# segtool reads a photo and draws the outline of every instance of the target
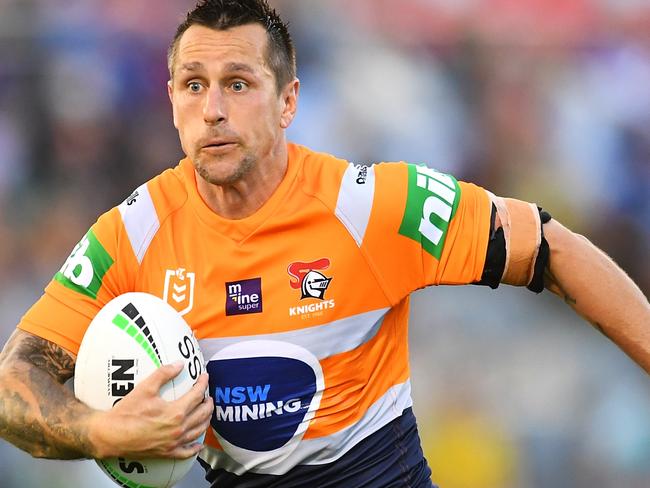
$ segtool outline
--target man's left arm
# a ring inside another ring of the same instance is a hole
[[[559,296],[577,312],[616,344],[649,374],[650,372],[650,304],[639,288],[615,262],[584,237],[571,231],[554,219],[544,225],[544,235],[550,247],[550,258],[545,272],[544,283],[548,290]]]

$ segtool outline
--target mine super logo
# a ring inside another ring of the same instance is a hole
[[[262,306],[262,291],[261,278],[249,279],[226,283],[226,316],[256,313],[260,313],[263,311]]]

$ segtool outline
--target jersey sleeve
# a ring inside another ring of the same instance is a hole
[[[116,207],[101,216],[74,248],[61,268],[50,281],[41,297],[26,313],[18,324],[18,328],[48,340],[76,354],[84,334],[90,322],[101,308],[113,298],[131,289],[138,264],[125,233],[119,209]]]
[[[362,248],[391,300],[398,301],[417,289],[431,285],[459,285],[481,281],[489,238],[491,215],[491,205],[487,191],[475,185],[458,181],[450,175],[440,173],[428,167],[402,163],[382,163],[373,167],[375,184],[369,221],[363,241]]]

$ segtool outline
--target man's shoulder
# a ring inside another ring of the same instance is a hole
[[[349,195],[352,202],[358,203],[357,198],[369,199],[370,205],[373,198],[386,196],[390,198],[395,191],[402,192],[406,191],[407,176],[409,164],[402,162],[384,162],[380,163],[366,162],[356,162],[340,158],[328,153],[320,152],[295,144],[290,144],[290,155],[300,159],[302,163],[301,177],[303,190],[312,195],[328,195],[336,202],[341,196]]]
[[[127,198],[117,206],[124,220],[128,216],[149,213],[154,210],[158,218],[162,220],[166,216],[183,206],[188,197],[186,185],[186,176],[183,171],[183,161],[176,166],[167,169],[135,188]]]
[[[165,170],[145,183],[149,190],[155,205],[160,208],[160,211],[167,207],[170,211],[183,205],[188,198],[187,181],[187,172],[184,166],[190,164],[188,160],[183,160],[174,167]]]
[[[172,214],[183,207],[188,198],[184,175],[180,164],[175,167],[166,170],[137,187],[120,203],[99,217],[92,230],[96,233],[101,242],[107,243],[116,239],[121,233],[125,231],[137,257],[140,261],[146,249],[163,222]]]
[[[389,179],[397,175],[405,175],[409,164],[403,161],[388,162],[358,161],[352,161],[335,156],[329,153],[317,151],[301,145],[290,143],[289,145],[290,156],[299,159],[303,164],[303,168],[302,173],[304,178],[309,179],[320,180],[324,177],[331,176],[338,178],[340,183],[346,172],[358,174],[357,180],[363,183],[368,171],[377,172],[388,175]]]
[[[289,157],[300,161],[304,167],[303,172],[307,172],[311,174],[315,172],[326,171],[334,172],[338,169],[345,169],[349,163],[347,160],[339,158],[329,153],[314,150],[302,145],[294,143],[288,143],[289,153]]]
[[[306,193],[315,196],[319,196],[328,200],[335,197],[338,192],[343,176],[345,172],[351,163],[346,160],[324,152],[319,152],[298,144],[289,144],[289,157],[294,159],[294,164],[298,164],[301,166],[299,176],[301,182],[300,187]]]

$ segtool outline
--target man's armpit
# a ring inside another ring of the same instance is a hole
[[[55,379],[58,383],[64,383],[73,376],[76,356],[60,346],[52,342],[21,330],[17,329],[12,335],[5,346],[1,356],[0,365],[3,367],[7,366],[9,362],[16,364],[20,362],[33,365],[46,372]]]

